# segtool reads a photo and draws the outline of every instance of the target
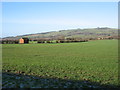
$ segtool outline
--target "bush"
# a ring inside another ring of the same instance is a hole
[[[52,43],[50,41],[46,41],[46,43]]]
[[[17,40],[2,40],[1,43],[4,44],[18,44],[20,42]]]

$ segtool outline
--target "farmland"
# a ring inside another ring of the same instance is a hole
[[[2,52],[3,66],[3,72],[11,73],[16,74],[21,74],[24,76],[26,75],[38,77],[46,79],[46,78],[53,79],[71,80],[74,81],[85,81],[99,83],[102,85],[118,85],[118,41],[116,40],[99,40],[95,41],[84,42],[74,43],[62,43],[42,44],[3,44],[2,46],[3,54]],[[5,79],[3,75],[3,81],[5,80],[6,82],[6,77]],[[3,87],[5,86],[3,83]]]

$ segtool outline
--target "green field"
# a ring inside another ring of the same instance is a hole
[[[117,85],[118,83],[118,41],[116,40],[97,40],[99,41],[94,41],[75,43],[63,43],[43,44],[3,44],[2,46],[3,54],[2,52],[3,64],[3,72],[19,73],[23,73],[25,75],[29,75],[42,77],[47,78],[56,78],[74,80],[84,80],[92,82],[97,82],[101,84],[106,84]]]

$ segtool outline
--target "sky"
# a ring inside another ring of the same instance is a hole
[[[27,34],[31,34],[44,32],[55,31],[71,29],[84,28],[88,28],[105,27],[118,28],[118,3],[116,2],[2,2],[2,37],[14,36]]]

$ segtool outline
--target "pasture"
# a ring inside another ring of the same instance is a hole
[[[116,40],[99,40],[95,41],[84,42],[74,43],[62,43],[42,44],[3,44],[2,47],[2,52],[3,50],[2,57],[2,68],[3,72],[7,72],[17,74],[27,75],[40,77],[45,78],[53,78],[65,80],[70,80],[85,81],[99,83],[102,85],[118,85],[118,41]]]

